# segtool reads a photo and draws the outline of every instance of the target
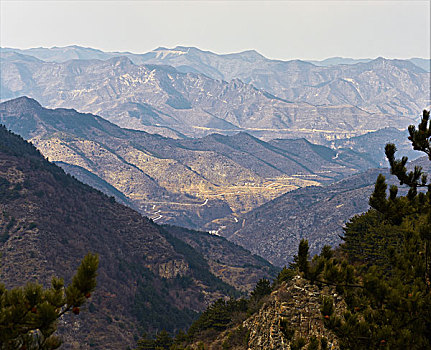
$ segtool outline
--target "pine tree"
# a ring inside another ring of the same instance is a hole
[[[270,281],[264,278],[261,278],[257,283],[255,287],[251,293],[251,297],[258,301],[264,297],[265,296],[271,293],[272,290]]]
[[[301,240],[298,249],[298,255],[294,255],[293,260],[289,265],[290,270],[291,269],[295,269],[302,273],[303,273],[304,277],[308,277],[309,267],[309,257],[310,259],[309,250],[309,245],[308,240],[302,239]]]
[[[70,285],[65,287],[62,279],[53,277],[50,289],[45,289],[38,283],[29,283],[25,286],[7,290],[4,285],[0,285],[0,349],[5,350],[13,349],[30,350],[42,349],[46,350],[58,348],[61,344],[61,340],[55,333],[57,328],[56,323],[59,318],[65,314],[71,312],[77,316],[80,312],[80,308],[90,296],[95,289],[98,264],[98,256],[90,253],[83,259]]]
[[[154,339],[150,338],[146,332],[145,332],[139,340],[138,340],[136,349],[134,350],[154,350],[155,348],[155,343]]]
[[[425,259],[425,273],[424,277],[427,285],[427,290],[430,291],[431,285],[430,281],[431,273],[431,182],[427,182],[428,177],[423,172],[421,167],[416,166],[413,171],[408,172],[405,166],[408,160],[406,156],[399,160],[395,159],[396,146],[392,144],[388,144],[385,149],[386,155],[390,164],[391,169],[391,173],[395,175],[399,180],[401,185],[406,184],[409,188],[408,198],[412,203],[417,213],[424,215],[425,219],[420,228],[421,239],[424,241]],[[425,153],[431,162],[431,128],[430,111],[424,110],[422,118],[417,128],[413,125],[408,126],[409,136],[408,138],[411,142],[414,150],[420,151]],[[427,188],[426,194],[422,193],[418,193],[418,188]]]
[[[395,159],[396,146],[388,143],[385,150],[392,172],[399,180],[400,184],[408,187],[407,196],[398,196],[398,186],[391,186],[388,195],[385,178],[381,175],[377,179],[374,191],[369,200],[371,208],[367,213],[355,217],[346,225],[344,250],[347,254],[349,262],[354,263],[354,267],[345,262],[332,258],[326,262],[322,278],[333,283],[343,293],[349,308],[341,318],[333,315],[325,319],[325,325],[333,330],[339,337],[342,347],[350,349],[422,349],[431,348],[431,297],[429,280],[430,276],[431,190],[431,184],[427,183],[427,177],[419,166],[410,171],[407,170],[407,157]],[[409,127],[410,139],[414,149],[424,152],[431,161],[430,139],[431,135],[429,113],[425,110],[417,131],[414,126]],[[328,309],[329,301],[325,301],[324,308]],[[362,283],[355,285],[351,284],[358,280]],[[354,279],[348,281],[349,276]]]
[[[155,340],[155,346],[157,350],[169,350],[169,349],[173,344],[173,340],[172,338],[166,330],[163,330],[158,333],[157,334]]]

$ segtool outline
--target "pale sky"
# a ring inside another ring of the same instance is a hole
[[[322,59],[335,56],[359,58],[374,58],[380,56],[390,58],[430,57],[430,0],[388,1],[226,1],[71,1],[30,1],[0,0],[1,18],[0,46],[5,47],[25,48],[76,45],[96,48],[106,51],[129,51],[137,53],[147,52],[160,46],[171,48],[178,45],[193,46],[218,53],[229,53],[254,49],[270,59]]]

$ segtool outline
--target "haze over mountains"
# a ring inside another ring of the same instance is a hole
[[[407,125],[414,124],[422,108],[430,104],[430,72],[422,69],[430,60],[391,60],[380,58],[371,60],[329,59],[315,64],[298,60],[290,61],[269,60],[255,51],[219,55],[192,47],[160,48],[145,54],[108,53],[93,49],[74,46],[63,48],[19,50],[1,49],[1,100],[28,95],[0,104],[0,121],[13,131],[32,141],[44,155],[74,176],[146,215],[156,222],[207,230],[224,235],[244,246],[252,238],[251,250],[280,265],[290,261],[293,251],[282,249],[286,244],[296,248],[298,239],[307,233],[299,227],[310,225],[327,237],[315,240],[317,250],[322,243],[338,244],[335,227],[352,215],[366,209],[365,199],[373,182],[367,174],[361,177],[369,180],[364,188],[356,188],[354,174],[386,165],[383,149],[385,143],[392,141],[410,158],[416,157],[405,138]],[[327,190],[344,200],[353,195],[359,203],[355,206],[326,207]],[[295,227],[296,233],[269,232],[270,227]],[[326,185],[343,179],[327,188],[312,187],[290,192],[301,187]],[[297,204],[295,192],[306,201],[308,205]],[[324,215],[328,224],[322,227],[318,222]],[[273,243],[267,244],[262,234],[272,238]],[[285,222],[290,216],[295,224]],[[291,210],[299,215],[286,215]],[[304,208],[312,208],[309,215]]]
[[[290,262],[301,237],[312,239],[311,252],[318,252],[324,244],[337,245],[345,220],[368,209],[368,199],[378,174],[385,169],[365,170],[381,166],[383,149],[388,138],[397,143],[406,139],[406,134],[393,128],[345,140],[337,140],[336,150],[311,143],[304,139],[276,139],[266,143],[244,132],[229,137],[217,134],[195,139],[170,139],[140,131],[121,128],[97,116],[66,109],[45,109],[35,100],[23,97],[0,104],[0,122],[34,143],[44,155],[80,180],[96,188],[148,216],[158,223],[167,223],[198,229],[210,230],[225,237],[280,266]],[[408,143],[401,154],[416,156],[413,152],[406,152]]]
[[[148,61],[156,58],[160,61],[174,58],[168,53],[179,53],[184,55],[185,50],[189,61],[193,60],[193,53],[195,53],[194,61],[199,61],[199,54],[205,54],[209,56],[220,56],[228,58],[245,57],[250,57],[254,56],[261,59],[264,58],[269,61],[281,61],[266,59],[264,56],[253,50],[230,54],[218,54],[208,51],[204,51],[194,47],[190,47],[178,46],[172,49],[161,47],[146,53],[139,54],[128,52],[107,52],[97,49],[75,45],[60,47],[42,48],[44,47],[26,49],[6,48],[1,48],[1,52],[15,52],[27,55],[33,56],[44,61],[61,63],[73,59],[97,59],[104,60],[115,57],[121,56],[125,56],[129,58],[136,64],[142,64]],[[360,59],[340,57],[332,57],[322,60],[306,60],[302,59],[302,61],[311,63],[317,66],[329,66],[341,64],[348,64],[365,63],[373,60],[372,58]],[[426,71],[431,72],[431,60],[423,58],[411,58],[406,60],[413,63]],[[173,66],[177,66],[174,61]]]
[[[385,127],[404,129],[416,120],[423,106],[429,105],[429,73],[406,60],[389,60],[382,58],[356,64],[321,67],[302,61],[279,61],[269,60],[253,51],[227,55],[219,55],[194,48],[178,47],[173,50],[160,48],[146,54],[108,58],[119,54],[77,48],[32,50],[42,57],[60,61],[74,55],[87,58],[97,57],[105,60],[83,59],[61,62],[47,62],[6,49],[2,49],[2,75],[1,84],[3,100],[25,95],[35,98],[47,107],[71,107],[83,112],[95,113],[121,126],[179,138],[186,136],[204,136],[214,132],[229,134],[244,131],[263,139],[305,137],[311,141],[323,143],[329,139],[356,136]]]
[[[341,64],[349,64],[364,63],[372,61],[372,59],[359,59],[339,57],[332,57],[320,61],[312,60],[306,61],[312,63],[317,66],[329,66]],[[423,58],[411,58],[406,60],[416,65],[429,73],[431,70],[431,60]]]

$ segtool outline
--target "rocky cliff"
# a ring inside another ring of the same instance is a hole
[[[337,337],[330,331],[325,328],[324,323],[324,317],[321,312],[322,302],[324,297],[333,297],[335,310],[335,315],[340,316],[345,311],[346,305],[342,298],[338,296],[334,288],[325,287],[320,288],[297,276],[291,281],[282,285],[279,289],[272,293],[269,299],[262,307],[256,315],[250,318],[243,323],[243,327],[247,328],[249,332],[249,337],[247,347],[249,349],[273,349],[288,350],[292,349],[292,345],[297,339],[302,338],[305,340],[304,347],[309,346],[310,342],[313,337],[319,341],[323,338],[328,341],[328,349],[339,349]]]
[[[299,276],[295,276],[292,280],[283,283],[274,291],[262,300],[259,308],[251,315],[242,321],[232,320],[233,326],[221,332],[211,334],[207,332],[207,339],[198,340],[189,345],[191,349],[226,350],[264,350],[271,349],[275,350],[314,349],[340,349],[338,337],[325,326],[325,317],[322,313],[323,300],[330,297],[334,302],[334,315],[341,316],[346,310],[346,304],[342,297],[338,295],[334,288],[328,287],[317,287]]]

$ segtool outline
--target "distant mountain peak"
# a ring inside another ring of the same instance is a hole
[[[168,48],[160,46],[160,47],[155,48],[157,49],[151,50],[155,52],[157,51],[161,51],[170,50]]]
[[[181,46],[177,46],[172,50],[178,51],[182,51],[186,52],[192,49],[198,50],[198,51],[200,50],[194,47]]]
[[[251,50],[246,50],[239,53],[237,54],[244,56],[250,57],[263,58],[265,59],[265,56],[264,56],[257,51],[253,49]]]
[[[38,62],[42,62],[41,60],[34,56],[23,54],[19,52],[13,51],[16,49],[2,48],[0,50],[1,55],[1,59],[7,59],[22,60]]]
[[[255,60],[266,60],[266,57],[261,54],[254,49],[242,51],[241,52],[224,54],[217,54],[211,51],[206,51],[195,47],[189,46],[183,46],[179,45],[173,48],[159,47],[152,51],[159,53],[158,59],[160,57],[160,53],[163,53],[165,58],[169,55],[181,55],[191,53],[196,53],[217,55],[221,56],[234,57],[241,57],[242,59]]]
[[[115,65],[134,65],[133,61],[129,58],[125,56],[118,56],[107,60]]]
[[[152,51],[156,53],[156,58],[161,59],[172,58],[170,57],[177,56],[187,54],[191,48],[189,47],[178,46],[172,49],[171,49],[163,47],[159,47]]]
[[[231,138],[236,139],[252,139],[257,140],[257,138],[256,138],[247,132],[245,131],[241,131],[231,136]]]
[[[408,69],[413,72],[425,73],[427,71],[424,66],[418,65],[413,62],[409,60],[391,59],[386,58],[382,57],[378,57],[371,61],[370,62],[371,64],[385,66],[392,66],[396,67],[400,69]]]
[[[40,103],[34,99],[27,96],[23,96],[7,101],[1,104],[7,109],[11,108],[15,109],[15,108],[19,107],[27,109],[41,109],[42,107]]]

